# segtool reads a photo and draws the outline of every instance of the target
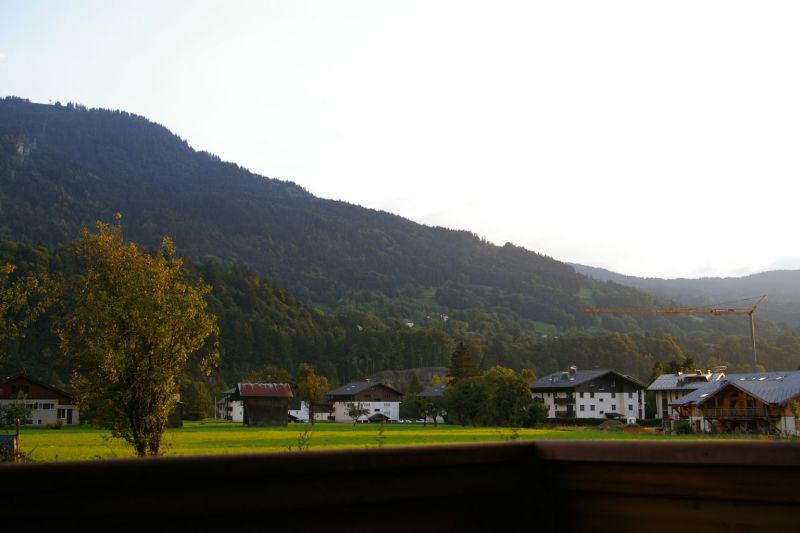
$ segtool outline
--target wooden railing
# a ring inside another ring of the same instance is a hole
[[[764,407],[759,407],[755,408],[747,408],[729,409],[711,408],[703,409],[704,418],[711,419],[752,419],[757,418],[780,417],[780,411],[777,409],[768,409]]]
[[[66,526],[159,530],[170,527],[183,530],[324,531],[506,531],[522,529],[537,531],[796,531],[800,520],[800,446],[795,442],[549,442],[448,446],[244,455],[12,465],[0,466],[0,494],[4,528],[19,524],[33,531]]]

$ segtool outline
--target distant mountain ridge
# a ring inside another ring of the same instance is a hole
[[[740,277],[710,277],[694,279],[682,278],[675,279],[647,278],[624,275],[605,269],[577,264],[571,264],[577,272],[591,278],[601,281],[609,281],[644,291],[658,297],[682,303],[689,306],[700,306],[739,300],[760,295],[768,295],[757,311],[759,317],[763,319],[786,324],[795,328],[800,327],[800,270],[780,270],[763,272]]]

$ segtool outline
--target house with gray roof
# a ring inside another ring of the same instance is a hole
[[[352,417],[348,413],[352,405],[358,405],[367,410],[367,414],[359,416],[357,421],[362,422],[386,420],[391,421],[399,421],[399,407],[402,400],[403,394],[390,385],[379,382],[364,381],[362,382],[352,382],[327,393],[327,401],[331,404],[333,420],[337,422],[353,422]]]
[[[800,371],[775,371],[771,372],[730,374],[719,380],[712,382],[670,403],[677,411],[681,419],[689,422],[695,431],[710,431],[722,433],[733,432],[743,432],[790,435],[800,435],[800,422],[797,415],[798,405],[800,401]]]
[[[549,411],[549,418],[620,418],[633,421],[644,417],[644,391],[647,386],[636,379],[612,370],[579,370],[572,365],[568,371],[556,372],[541,378],[530,384],[532,398],[545,404]]]
[[[723,372],[717,372],[697,370],[693,372],[679,372],[675,374],[662,374],[656,378],[646,391],[655,393],[656,415],[667,423],[671,420],[674,413],[669,406],[669,402],[677,400],[691,392],[700,388],[711,382],[717,381],[725,376]]]

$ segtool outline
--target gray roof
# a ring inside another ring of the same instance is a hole
[[[351,396],[374,387],[381,386],[389,389],[399,394],[401,393],[391,386],[380,382],[351,382],[346,385],[327,393],[328,396]]]
[[[672,403],[672,405],[684,405],[692,403],[702,403],[726,386],[734,386],[759,399],[769,404],[782,404],[800,395],[800,371],[776,371],[770,372],[731,374],[718,381],[709,383]]]
[[[684,374],[662,374],[646,389],[649,391],[684,391],[688,392],[704,386],[709,382],[718,380],[725,375],[721,373],[699,374],[686,373]]]
[[[447,384],[438,384],[423,391],[416,395],[419,397],[441,397],[445,392],[447,388]]]
[[[530,384],[531,390],[544,390],[567,389],[586,383],[609,374],[613,374],[618,377],[626,380],[642,388],[646,388],[646,385],[634,378],[609,369],[601,370],[578,370],[573,373],[569,372],[555,372],[539,379]]]

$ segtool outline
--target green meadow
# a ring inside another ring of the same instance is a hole
[[[633,434],[576,427],[545,429],[521,429],[515,432],[507,428],[478,428],[447,425],[397,424],[357,424],[318,423],[314,428],[301,424],[294,424],[280,428],[250,428],[231,422],[213,421],[185,422],[183,429],[169,429],[164,436],[162,450],[166,456],[277,452],[298,452],[298,441],[307,440],[309,451],[348,448],[364,448],[384,446],[408,446],[464,444],[518,440],[686,440],[711,439],[706,436],[666,436],[649,433]],[[21,448],[35,461],[58,461],[104,459],[134,457],[132,450],[123,440],[110,438],[108,430],[83,427],[64,428],[58,429],[23,428],[21,432]],[[311,431],[303,438],[307,426]]]

